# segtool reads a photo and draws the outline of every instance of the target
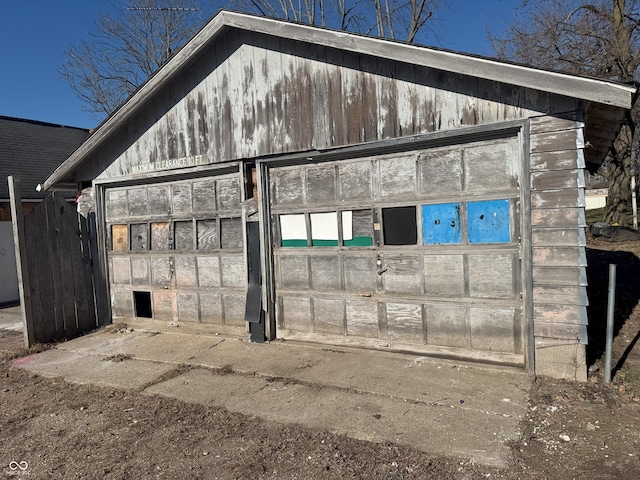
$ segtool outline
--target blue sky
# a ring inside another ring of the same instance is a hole
[[[65,58],[64,52],[67,47],[88,37],[89,32],[94,31],[100,12],[109,11],[112,7],[110,0],[0,0],[0,115],[87,128],[95,127],[100,121],[81,109],[81,104],[65,80],[61,79],[58,72]],[[486,40],[486,30],[499,31],[507,19],[512,19],[521,0],[449,0],[448,6],[442,11],[441,20],[434,26],[437,35],[427,42],[431,45],[476,54],[491,55],[492,51]]]

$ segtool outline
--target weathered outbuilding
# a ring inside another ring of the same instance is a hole
[[[8,176],[20,177],[21,183],[21,193],[23,212],[28,213],[46,197],[47,193],[36,190],[37,185],[69,156],[83,142],[88,138],[89,132],[85,129],[65,126],[38,121],[4,116],[0,116],[0,298],[0,305],[19,302],[19,294],[11,218],[9,191],[7,180]],[[75,195],[75,184],[71,184],[65,196],[73,199]]]
[[[522,366],[535,373],[584,380],[586,376],[587,317],[584,172],[586,162],[600,162],[608,150],[635,92],[633,87],[596,79],[571,76],[469,55],[246,15],[222,10],[92,134],[45,182],[45,188],[71,181],[93,193],[113,317],[150,317],[159,321],[200,322],[212,330],[246,332],[248,319],[254,339],[281,337],[380,348]]]

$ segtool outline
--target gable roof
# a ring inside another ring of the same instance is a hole
[[[70,156],[43,184],[45,190],[64,180],[78,167],[124,123],[146,105],[167,81],[175,77],[185,65],[194,59],[226,31],[235,28],[274,36],[402,62],[514,85],[584,100],[616,108],[630,108],[636,91],[635,87],[605,80],[565,74],[479,56],[345,32],[241,13],[222,10],[215,15],[196,35],[171,57],[167,63],[157,71],[124,103],[100,125],[93,135]]]
[[[59,165],[88,138],[89,132],[85,129],[53,124],[31,120],[0,116],[0,201],[9,201],[7,176],[20,177],[21,195],[23,200],[43,199],[48,193],[36,191],[36,186]]]

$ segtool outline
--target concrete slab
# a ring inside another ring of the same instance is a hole
[[[20,306],[10,306],[12,307],[0,308],[0,330],[18,331],[22,331],[23,327],[21,308]]]
[[[92,383],[142,391],[146,394],[158,394],[194,403],[219,406],[272,421],[302,424],[313,428],[326,429],[364,440],[394,442],[430,452],[465,457],[490,465],[504,465],[510,456],[506,441],[517,439],[519,422],[525,413],[530,379],[522,370],[437,361],[423,357],[385,352],[290,343],[253,344],[243,339],[210,335],[135,330],[124,333],[108,333],[104,330],[59,345],[53,350],[19,360],[16,365],[44,375],[57,375],[74,382]],[[189,371],[167,375],[181,363],[197,367]],[[119,362],[109,361],[114,357],[124,360]]]
[[[273,381],[266,378],[219,374],[203,369],[196,369],[146,389],[144,393],[161,395],[189,402],[224,407],[231,411],[257,416],[269,421],[295,423],[318,429],[324,429],[367,441],[396,443],[436,454],[467,457],[477,462],[502,467],[509,455],[509,447],[505,444],[506,440],[513,439],[518,427],[519,417],[497,418],[495,414],[481,414],[467,409],[405,401],[379,395],[358,393],[326,387],[318,387]]]
[[[83,354],[76,352],[55,349],[15,360],[11,364],[48,377],[62,377],[68,381],[83,384],[93,384],[125,389],[139,390],[155,382],[165,374],[175,369],[175,365],[125,359],[111,362],[110,357]]]

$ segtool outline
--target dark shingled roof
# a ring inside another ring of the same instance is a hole
[[[90,132],[86,129],[64,126],[31,120],[0,116],[0,202],[9,201],[7,177],[11,175],[20,178],[21,186],[21,195],[23,200],[41,199],[47,196],[50,192],[37,192],[35,189],[38,184],[43,182],[52,172],[57,167],[88,138]]]

